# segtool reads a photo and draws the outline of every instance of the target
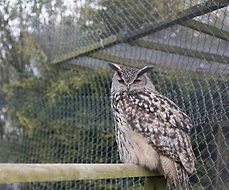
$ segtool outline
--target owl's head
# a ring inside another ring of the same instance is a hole
[[[112,85],[111,90],[113,92],[121,91],[125,91],[130,92],[135,91],[137,92],[142,91],[146,89],[154,91],[156,89],[155,88],[150,78],[148,77],[147,72],[148,72],[154,68],[151,66],[147,66],[143,68],[140,69],[136,68],[130,68],[132,67],[126,68],[121,68],[118,64],[110,63],[109,62],[109,66],[115,71],[112,81]]]

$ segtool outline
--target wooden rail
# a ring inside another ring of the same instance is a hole
[[[211,61],[222,63],[229,63],[229,56],[227,56],[211,53],[200,51],[190,49],[181,47],[173,46],[175,45],[162,44],[154,42],[151,42],[139,39],[131,42],[128,44],[155,50],[163,51],[163,52],[175,54],[179,55],[192,57],[206,60]]]
[[[181,25],[188,27],[194,30],[196,30],[203,33],[216,37],[220,39],[228,41],[229,39],[229,32],[225,30],[221,29],[218,28],[212,25],[208,24],[195,20],[191,19],[193,20],[189,20],[185,22],[181,23]]]
[[[160,173],[149,171],[139,166],[131,164],[0,164],[0,184],[22,183],[35,182],[50,182],[59,181],[82,180],[88,180],[111,179],[120,178],[143,177],[148,177],[145,184],[145,190],[151,190],[155,189],[160,190],[165,189],[166,183],[163,177],[158,174]]]

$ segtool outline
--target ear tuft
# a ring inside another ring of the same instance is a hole
[[[145,66],[144,68],[140,69],[137,75],[139,77],[144,74],[152,70],[153,68],[154,70],[154,66]]]
[[[108,63],[109,67],[115,71],[117,71],[117,72],[121,70],[121,67],[117,64],[112,63]]]

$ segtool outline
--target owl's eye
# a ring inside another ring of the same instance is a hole
[[[118,81],[119,83],[124,84],[124,80],[123,79],[119,79]]]
[[[135,79],[133,83],[136,84],[140,83],[142,81],[140,79],[136,79],[136,81]]]

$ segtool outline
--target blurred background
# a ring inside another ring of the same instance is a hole
[[[115,163],[120,162],[114,137],[113,122],[110,107],[110,94],[111,72],[107,65],[108,61],[127,66],[142,67],[146,65],[154,65],[156,69],[150,74],[158,91],[171,99],[183,109],[193,120],[194,128],[192,135],[192,142],[197,159],[197,172],[191,176],[192,189],[199,190],[203,189],[218,190],[229,189],[229,85],[228,79],[229,69],[229,11],[228,0],[64,0],[0,0],[0,162],[5,163]],[[105,190],[143,189],[144,178],[109,179],[107,180],[34,183],[6,185],[1,185],[0,189],[13,190],[83,189],[88,190],[92,189]]]

